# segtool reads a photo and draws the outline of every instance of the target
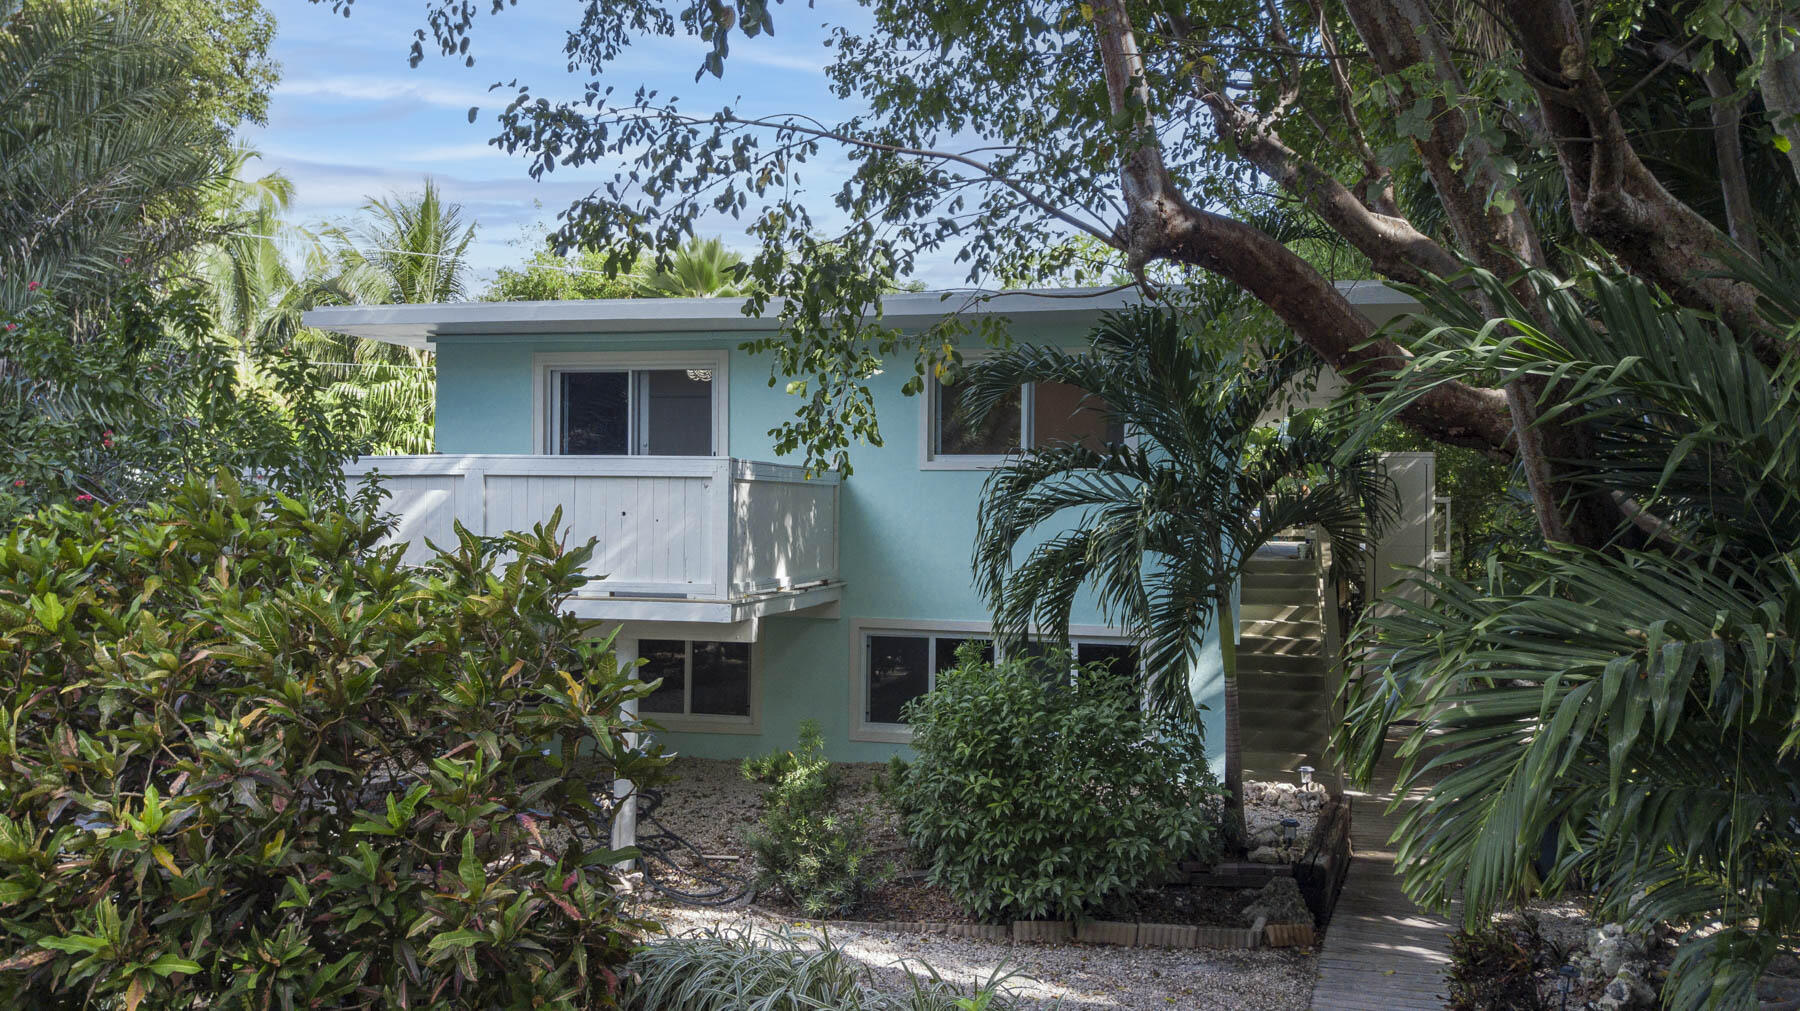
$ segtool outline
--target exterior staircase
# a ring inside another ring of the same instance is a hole
[[[1240,726],[1246,780],[1294,780],[1299,766],[1308,765],[1318,770],[1322,781],[1327,775],[1326,747],[1335,719],[1336,673],[1333,660],[1337,653],[1335,626],[1324,619],[1336,607],[1322,579],[1326,562],[1318,540],[1281,541],[1253,557],[1241,583],[1239,645],[1237,655]]]

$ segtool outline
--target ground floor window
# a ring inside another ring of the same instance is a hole
[[[937,672],[956,666],[956,652],[965,642],[981,642],[983,659],[990,663],[995,655],[991,639],[960,634],[884,633],[866,635],[867,702],[864,717],[868,723],[901,724],[904,704],[934,688]]]
[[[992,663],[995,653],[992,638],[965,632],[952,632],[869,630],[863,635],[863,722],[875,725],[904,725],[903,708],[909,702],[935,688],[938,672],[954,667],[958,648],[971,641],[981,644],[981,659]],[[1073,637],[1071,641],[1077,664],[1105,663],[1119,673],[1135,672],[1139,664],[1138,649],[1128,641]],[[1039,653],[1043,647],[1035,643],[1026,647],[1026,652]]]
[[[638,641],[639,656],[646,661],[637,674],[645,682],[661,679],[661,686],[639,702],[640,712],[647,714],[749,718],[751,714],[751,645],[744,643],[645,639]]]

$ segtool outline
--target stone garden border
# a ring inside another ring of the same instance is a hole
[[[1064,945],[1068,944],[1143,947],[1226,949],[1252,949],[1260,947],[1309,947],[1317,943],[1313,924],[1266,924],[1260,919],[1250,928],[1205,927],[1190,925],[1112,921],[1015,921],[1010,924],[979,924],[933,921],[798,920],[796,924],[828,928],[881,930],[890,932],[932,934],[1000,942]]]

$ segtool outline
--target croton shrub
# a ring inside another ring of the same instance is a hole
[[[618,971],[650,925],[622,910],[614,886],[623,852],[608,848],[612,779],[655,780],[663,763],[619,706],[644,692],[562,608],[593,548],[564,548],[551,526],[488,541],[466,534],[424,567],[403,566],[369,493],[346,505],[300,501],[217,478],[140,509],[46,507],[0,539],[0,1006],[141,1008],[608,1007],[618,1003]]]

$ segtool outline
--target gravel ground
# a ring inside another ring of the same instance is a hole
[[[1287,950],[1234,951],[1026,945],[862,929],[833,928],[829,936],[897,992],[906,990],[906,963],[931,965],[944,977],[971,987],[998,971],[1015,973],[1009,984],[1025,1005],[1074,1009],[1239,1009],[1269,1011],[1307,1008],[1316,972],[1314,956]],[[743,779],[737,762],[681,757],[672,765],[678,780],[666,786],[657,819],[705,853],[745,857],[744,872],[750,872],[741,832],[760,818],[762,786]],[[905,852],[895,817],[872,786],[879,764],[840,765],[844,785],[839,806],[869,814],[872,839],[885,855],[901,861]],[[712,926],[778,929],[791,925],[763,910],[706,910],[655,903],[644,911],[675,933]],[[953,919],[949,909],[904,918]]]
[[[749,852],[743,841],[743,830],[756,824],[763,811],[761,796],[767,786],[744,779],[738,762],[682,756],[669,766],[677,780],[662,787],[664,801],[654,814],[658,820],[706,854],[723,854],[748,858]],[[841,786],[837,808],[844,814],[860,812],[869,816],[869,837],[881,856],[899,860],[904,850],[897,818],[875,788],[873,779],[886,767],[877,763],[838,764]]]
[[[999,971],[1015,973],[1007,985],[1025,1006],[1126,1011],[1178,1008],[1201,1011],[1299,1011],[1308,1006],[1316,972],[1314,957],[1285,950],[1232,951],[1026,945],[847,928],[830,930],[831,940],[873,971],[882,985],[904,993],[906,963],[929,965],[945,978],[970,987]],[[647,911],[674,933],[717,925],[780,930],[782,923],[751,911],[725,912],[657,907]]]

